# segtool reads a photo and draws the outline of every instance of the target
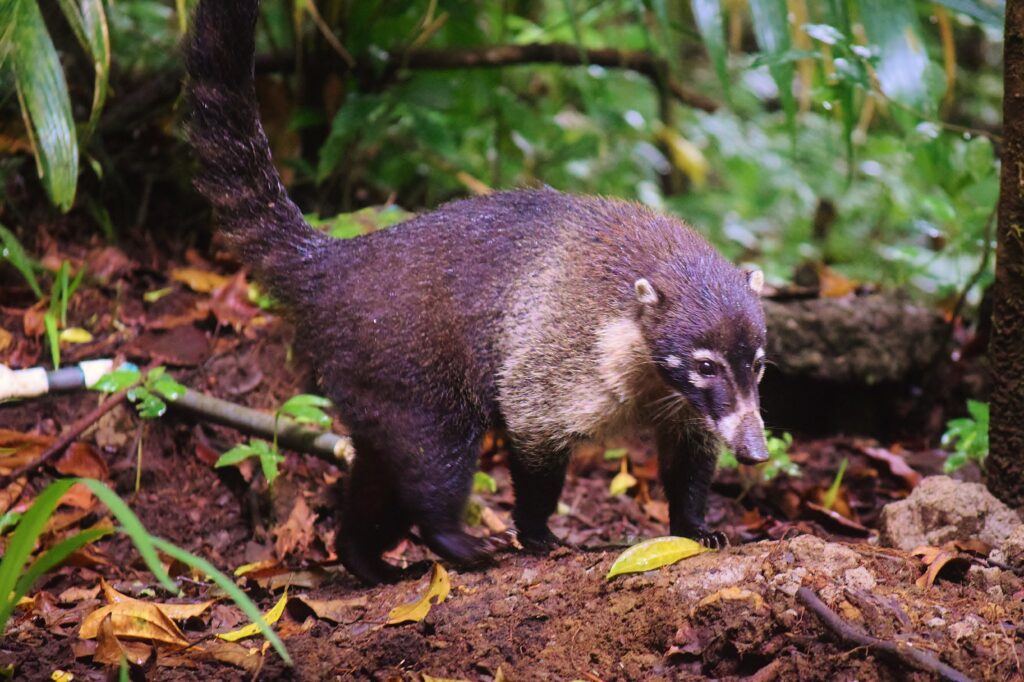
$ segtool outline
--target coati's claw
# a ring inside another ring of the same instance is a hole
[[[706,548],[716,550],[723,549],[729,546],[729,541],[727,536],[721,531],[699,531],[692,536],[697,542]]]
[[[459,530],[425,533],[423,539],[432,550],[441,557],[455,564],[465,566],[473,566],[489,562],[496,551],[508,544],[508,540],[502,540],[500,536],[482,538],[473,536],[459,529]]]

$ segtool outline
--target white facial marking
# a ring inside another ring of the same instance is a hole
[[[658,295],[655,289],[646,278],[640,278],[635,281],[634,285],[637,301],[643,304],[648,305],[654,304],[658,302]]]
[[[725,359],[721,354],[716,351],[709,349],[695,349],[692,353],[692,357],[696,362],[709,361],[719,364],[723,367],[727,366]]]
[[[694,371],[688,373],[688,378],[691,384],[696,387],[701,389],[706,388],[710,385],[710,378],[702,375]]]
[[[765,352],[763,348],[758,348],[755,353],[755,362],[761,361],[765,358]],[[756,380],[759,383],[763,377],[765,370],[765,366],[762,361],[758,371]]]
[[[667,366],[674,369],[680,367],[682,363],[681,359],[675,355],[669,355],[665,357]]]
[[[756,402],[748,396],[745,396],[738,401],[735,409],[730,413],[725,415],[715,423],[715,427],[719,434],[727,443],[731,443],[735,437],[739,427],[748,416],[753,416],[763,430],[763,422]]]
[[[764,273],[760,270],[754,270],[747,273],[747,281],[750,288],[755,294],[761,294],[764,284]]]

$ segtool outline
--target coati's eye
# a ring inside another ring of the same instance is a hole
[[[698,368],[698,372],[705,377],[712,377],[718,375],[718,367],[713,361],[704,360],[699,363]]]

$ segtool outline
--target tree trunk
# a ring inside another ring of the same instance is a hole
[[[988,484],[993,493],[1012,506],[1024,507],[1024,2],[1007,2],[1006,9],[1004,56],[1004,106],[1002,165],[994,293],[993,330],[989,348],[993,378],[990,425],[990,453],[988,459]]]

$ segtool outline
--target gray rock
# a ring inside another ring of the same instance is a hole
[[[1024,568],[1024,525],[1020,525],[1013,529],[1013,530],[1002,544],[990,554],[990,558],[1006,564],[1015,569],[1019,569]]]
[[[957,481],[945,476],[926,477],[905,500],[889,504],[883,508],[880,521],[880,544],[908,551],[922,545],[937,546],[949,541],[976,538],[997,547],[1002,545],[1016,528],[1020,527],[1021,521],[1017,514],[996,498],[981,484]]]

